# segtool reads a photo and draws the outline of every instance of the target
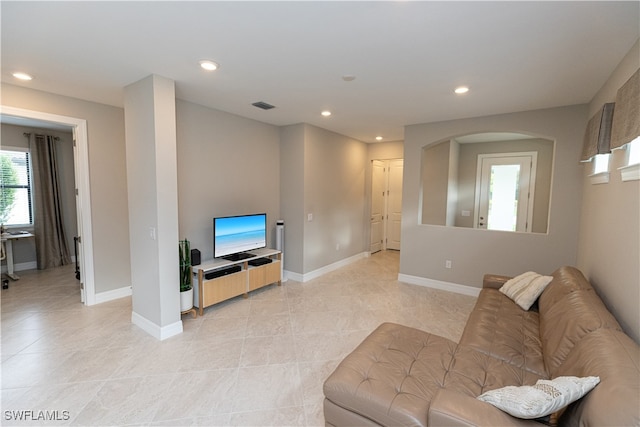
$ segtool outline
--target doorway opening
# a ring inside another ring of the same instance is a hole
[[[96,303],[95,290],[93,256],[93,246],[91,220],[88,151],[87,125],[86,120],[42,112],[6,106],[2,106],[0,112],[2,118],[14,118],[44,128],[53,126],[60,127],[68,127],[72,132],[74,143],[74,165],[77,224],[78,241],[76,259],[81,274],[80,293],[80,301],[86,305],[92,305]]]

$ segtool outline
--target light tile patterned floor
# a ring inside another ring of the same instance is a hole
[[[78,285],[70,266],[44,271],[21,272],[21,279],[2,292],[2,360],[2,425],[149,425],[324,426],[322,410],[322,383],[340,361],[380,323],[390,321],[415,327],[458,341],[476,298],[405,284],[398,282],[399,252],[389,251],[378,253],[307,283],[288,281],[280,287],[272,285],[252,293],[248,299],[238,298],[206,309],[203,317],[183,316],[184,334],[159,342],[131,324],[131,299],[127,298],[89,307],[80,304]],[[7,418],[7,411],[20,411],[58,411],[59,421],[21,423]]]

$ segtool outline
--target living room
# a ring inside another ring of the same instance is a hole
[[[374,140],[376,126],[369,127],[368,136],[345,136],[351,132],[341,130],[330,120],[338,121],[341,109],[336,109],[332,117],[327,118],[309,114],[308,119],[278,124],[270,122],[266,111],[251,112],[251,116],[234,113],[179,96],[165,100],[164,107],[175,108],[175,134],[173,145],[175,149],[175,204],[171,207],[177,211],[176,221],[170,228],[177,230],[177,236],[158,234],[159,240],[169,236],[176,251],[174,238],[188,238],[194,247],[201,249],[204,259],[213,256],[211,221],[214,216],[267,212],[269,224],[268,237],[270,245],[275,244],[275,220],[284,218],[286,230],[285,271],[297,280],[294,286],[284,285],[288,292],[305,292],[304,282],[325,273],[333,282],[326,286],[343,312],[349,312],[339,286],[341,281],[353,284],[355,289],[366,288],[368,282],[373,294],[360,298],[370,304],[381,304],[379,289],[383,286],[372,272],[401,287],[408,293],[401,297],[416,296],[416,300],[424,300],[427,292],[434,288],[445,293],[428,293],[432,298],[428,308],[433,316],[440,315],[438,321],[432,319],[436,331],[455,340],[459,337],[460,325],[469,309],[469,302],[480,289],[483,273],[496,273],[514,276],[529,269],[548,274],[563,265],[575,265],[585,274],[624,329],[637,343],[640,339],[640,314],[637,307],[640,296],[640,272],[637,267],[640,256],[639,204],[640,192],[638,180],[623,180],[618,169],[627,165],[627,149],[615,150],[611,153],[609,182],[605,184],[592,184],[592,162],[580,163],[584,136],[588,121],[597,114],[604,103],[614,102],[618,90],[638,69],[640,64],[637,19],[637,3],[612,3],[612,17],[583,18],[593,12],[588,7],[608,9],[603,3],[595,2],[590,7],[576,2],[576,8],[586,7],[580,16],[588,22],[601,24],[600,18],[610,25],[620,18],[613,12],[631,7],[630,18],[622,20],[620,33],[613,32],[603,23],[604,46],[588,49],[578,35],[574,41],[580,54],[570,55],[569,51],[561,51],[574,62],[583,64],[585,52],[601,52],[608,62],[599,66],[596,78],[580,85],[589,89],[559,105],[545,100],[561,90],[558,85],[571,83],[590,67],[577,65],[560,70],[536,69],[534,74],[544,75],[545,91],[527,92],[528,98],[507,108],[501,105],[488,106],[492,96],[482,98],[487,105],[482,114],[472,114],[462,102],[464,98],[452,98],[442,102],[442,109],[453,109],[454,115],[439,115],[438,102],[428,103],[429,97],[424,94],[411,102],[421,105],[430,104],[420,114],[420,119],[402,118],[401,126],[389,126],[389,132],[381,143]],[[123,319],[127,324],[131,323],[131,312],[136,308],[122,303],[137,285],[132,278],[135,274],[148,275],[147,265],[140,261],[142,254],[133,249],[135,239],[149,239],[149,227],[158,227],[158,233],[165,231],[151,221],[133,229],[143,237],[132,232],[132,210],[130,183],[139,176],[134,174],[137,164],[132,164],[127,152],[135,142],[127,134],[132,124],[127,118],[128,111],[124,106],[127,88],[140,82],[147,82],[164,73],[162,49],[149,51],[155,53],[156,68],[142,66],[133,73],[138,77],[126,80],[114,87],[83,85],[79,81],[65,82],[53,80],[47,77],[46,68],[33,59],[15,54],[21,50],[16,28],[33,17],[46,18],[59,6],[53,1],[48,7],[40,4],[2,2],[2,43],[3,49],[2,114],[31,117],[39,120],[64,121],[71,127],[86,133],[77,135],[80,150],[84,150],[84,163],[75,166],[85,176],[77,183],[86,201],[80,205],[88,215],[84,236],[90,235],[91,265],[82,270],[86,273],[91,272],[91,291],[90,304],[101,312],[100,321],[117,323]],[[519,132],[554,140],[555,147],[548,231],[544,233],[508,233],[421,224],[418,219],[421,206],[422,149],[445,139],[479,132]],[[398,268],[394,278],[389,279],[387,270],[377,264],[379,258],[369,257],[370,233],[369,221],[371,206],[371,161],[378,159],[400,159],[404,159],[404,170],[402,224],[402,246],[400,252],[387,254],[392,258],[382,258]],[[339,351],[331,355],[332,363],[298,365],[298,369],[304,369],[320,383],[319,376],[326,374],[329,366],[335,367],[334,359],[348,347],[353,348],[363,336],[360,330],[338,343]],[[153,313],[159,317],[154,321],[159,330],[176,323],[185,323],[184,337],[176,336],[174,340],[192,340],[193,324],[181,319],[178,310],[171,308],[168,314],[159,309]],[[351,71],[343,69],[333,76],[337,83],[331,82],[327,87],[342,84],[337,91],[349,98],[352,86],[368,80],[363,66],[353,80],[348,81],[351,75],[339,75]],[[87,20],[80,28],[85,37],[78,37],[72,44],[77,50],[67,49],[74,55],[83,56],[82,38],[93,44],[97,53],[119,50],[112,46],[102,52],[98,47],[103,45],[92,38],[91,20]],[[140,418],[125,418],[127,422],[159,422],[179,419],[185,421],[189,417],[172,413],[162,414],[157,402],[148,402],[159,414],[154,420],[152,413]],[[89,330],[78,335],[87,341],[77,345],[92,344],[92,335],[104,345],[111,337],[100,337],[100,324],[93,319]],[[16,81],[8,73],[15,68],[28,67],[31,62],[35,78],[30,82]],[[75,375],[74,380],[85,393],[96,393],[96,389],[82,388],[98,386],[83,379],[98,378],[95,372]],[[40,53],[47,45],[41,41],[47,34],[36,34],[30,42],[22,41],[25,50],[32,49]],[[317,316],[297,327],[317,331],[334,313],[324,316]],[[181,76],[165,80],[175,83],[176,93],[186,94],[194,88]],[[204,97],[192,99],[202,100],[209,97],[205,92],[215,90],[220,99],[233,98],[235,92],[230,94],[211,83],[205,83]],[[298,351],[322,351],[316,347],[322,343],[316,339],[295,344]],[[26,387],[43,385],[21,383],[17,381],[10,397],[19,401]],[[234,354],[239,358],[243,340],[233,341],[233,351],[226,355],[219,354],[222,361]],[[336,267],[355,264],[355,270],[348,273],[333,275],[327,273]],[[249,310],[246,304],[224,304],[220,312]],[[131,336],[140,337],[119,323],[117,329],[108,331],[126,332],[115,343]],[[388,87],[380,89],[380,99],[391,99],[394,85],[388,82]],[[270,371],[272,376],[261,377],[267,382],[287,373],[280,367]],[[313,418],[312,414],[318,414],[318,408],[310,408],[306,416],[306,424],[312,425],[321,418]],[[163,359],[161,347],[142,338],[141,342],[159,352],[157,361]],[[304,92],[304,85],[295,85],[288,89],[277,88],[276,92]],[[99,423],[109,419],[113,424],[123,420],[116,418],[84,418],[88,422]],[[156,196],[167,194],[157,181],[150,184]],[[393,314],[393,318],[409,324],[408,311]],[[255,4],[248,3],[239,7],[253,18]],[[76,13],[91,12],[91,5],[76,4]],[[179,354],[175,341],[167,340],[173,357]],[[256,298],[255,306],[263,305],[273,309],[274,303]],[[15,306],[6,312],[3,303],[3,317],[21,312]],[[3,372],[6,365],[16,355],[3,353]],[[153,369],[136,359],[136,369],[149,374],[143,369]],[[261,80],[254,67],[249,74],[251,80]],[[411,60],[389,67],[410,68]],[[294,110],[301,107],[283,105],[274,110]],[[87,58],[95,64],[101,63],[97,56],[90,56],[87,49]],[[357,301],[355,290],[349,290],[349,302]],[[453,87],[440,90],[450,97],[454,97]],[[376,50],[375,44],[368,47],[366,58],[372,59],[371,52]],[[345,122],[357,122],[364,119],[355,114]],[[310,62],[315,62],[317,57],[308,53],[302,55]],[[345,101],[342,113],[356,108]],[[246,97],[241,100],[243,105],[260,100]],[[504,76],[486,79],[487,84],[492,80],[497,81],[498,88]],[[451,331],[440,324],[443,319],[453,325]],[[319,391],[315,388],[308,398],[317,400]],[[416,326],[423,326],[427,319],[417,320],[420,315],[416,314]],[[413,291],[407,284],[421,285],[424,289]],[[304,307],[311,307],[319,298],[304,302]],[[211,329],[219,318],[210,317],[208,323]],[[222,418],[217,422],[228,425],[233,418]],[[372,116],[364,120],[374,124],[380,117]],[[365,322],[372,319],[357,319],[349,317],[349,322]],[[101,101],[93,99],[99,93],[108,93]],[[74,347],[74,357],[87,354]],[[101,382],[115,372],[102,372]],[[142,388],[144,392],[153,390],[154,382]],[[518,19],[506,20],[512,25],[523,17],[517,13]],[[476,58],[479,69],[486,64],[480,58]],[[514,57],[535,52],[512,52]],[[215,307],[208,310],[210,316],[218,315]],[[218,377],[216,385],[232,378]],[[299,398],[292,397],[298,407],[303,405]],[[241,406],[242,411],[252,405],[246,401]],[[364,18],[357,28],[368,27]],[[13,291],[19,287],[20,281],[11,284]],[[112,67],[107,73],[117,74],[117,67]],[[571,35],[560,32],[558,38],[567,38]],[[419,45],[422,39],[418,38],[408,40]],[[557,6],[553,1],[543,7],[553,8]],[[447,291],[454,291],[456,296],[446,297]],[[442,307],[453,307],[448,315]],[[480,85],[471,85],[471,96],[474,91]],[[190,358],[195,364],[203,362],[194,357]],[[116,353],[126,359],[127,351]],[[209,7],[216,7],[214,2],[204,2]],[[67,365],[72,364],[76,359],[64,360]],[[227,417],[233,410],[226,408],[224,413]],[[38,27],[43,31],[53,23]],[[297,73],[286,70],[287,77]],[[69,381],[69,377],[62,377],[61,383]],[[50,61],[52,69],[60,65]],[[450,306],[447,298],[451,298],[455,304]],[[116,368],[126,370],[126,363]],[[140,392],[138,402],[145,402]],[[213,418],[199,421],[213,423]],[[198,75],[194,80],[202,80],[206,78]],[[39,349],[50,349],[41,343]],[[71,11],[62,9],[61,16]],[[221,70],[231,65],[222,63]],[[79,65],[87,75],[91,72]],[[55,339],[70,338],[52,335]],[[407,103],[414,98],[406,95]],[[121,3],[118,7],[127,7],[127,3]],[[507,7],[508,3],[492,7]],[[185,73],[189,75],[197,73],[192,70]],[[7,143],[3,131],[3,146]],[[169,306],[176,306],[175,301],[170,301]],[[197,7],[190,12],[197,15]],[[62,40],[57,39],[56,44],[62,45]],[[438,309],[438,302],[446,302]],[[280,295],[286,291],[276,290]],[[418,297],[416,292],[425,292]],[[3,326],[3,348],[5,332]],[[30,352],[25,358],[34,356]],[[315,285],[322,288],[322,282]],[[363,101],[355,99],[356,104]],[[390,110],[387,115],[394,116]],[[133,13],[130,18],[135,21]]]

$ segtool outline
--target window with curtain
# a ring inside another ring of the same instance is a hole
[[[20,226],[33,225],[32,184],[31,173],[31,160],[29,151],[17,149],[5,149],[0,151],[0,223],[6,226]]]

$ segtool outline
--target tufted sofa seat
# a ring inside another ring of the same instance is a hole
[[[486,275],[475,308],[471,314],[459,343],[416,329],[392,323],[383,323],[345,358],[324,383],[324,412],[326,424],[336,426],[370,425],[380,426],[477,425],[542,425],[537,421],[517,419],[475,398],[484,392],[510,385],[532,385],[539,379],[547,379],[565,375],[580,376],[599,375],[601,383],[582,399],[572,404],[560,414],[559,425],[640,425],[640,358],[638,345],[625,334],[616,320],[607,310],[589,283],[577,269],[564,266],[553,274],[554,278],[538,300],[537,307],[526,312],[497,290],[509,278],[502,276]]]

